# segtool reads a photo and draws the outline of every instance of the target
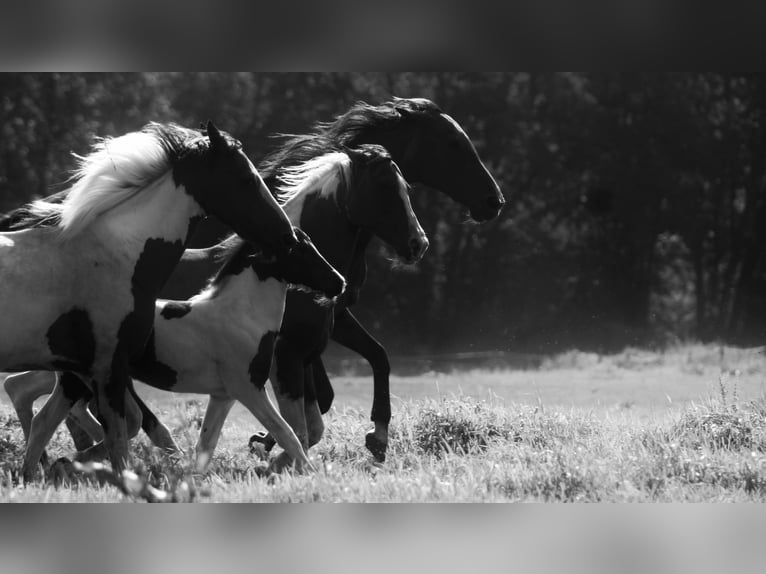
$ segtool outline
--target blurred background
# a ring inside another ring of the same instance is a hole
[[[269,137],[276,132],[305,133],[317,121],[329,121],[360,99],[376,105],[394,96],[431,98],[464,127],[508,200],[498,220],[479,226],[469,222],[463,209],[438,193],[417,190],[412,202],[432,245],[425,259],[415,267],[392,266],[390,254],[377,242],[370,251],[368,281],[354,313],[395,356],[394,366],[455,361],[512,364],[538,361],[542,356],[572,349],[609,353],[631,346],[662,347],[689,340],[739,345],[760,345],[766,336],[766,75],[715,73],[523,73],[403,72],[399,73],[188,73],[0,74],[0,211],[8,211],[30,200],[60,190],[74,164],[70,152],[85,153],[93,136],[119,135],[151,121],[174,121],[192,127],[209,118],[241,140],[255,164],[279,142]],[[336,367],[349,357],[337,348],[330,349]]]

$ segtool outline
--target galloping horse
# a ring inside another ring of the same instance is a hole
[[[475,221],[486,221],[497,217],[505,202],[498,186],[481,161],[469,138],[458,123],[428,99],[396,99],[378,106],[359,103],[332,122],[318,124],[310,134],[288,137],[284,143],[258,167],[269,187],[274,187],[279,170],[311,159],[329,151],[366,143],[380,144],[386,148],[408,182],[444,193],[467,208]],[[332,339],[363,356],[373,369],[374,394],[371,418],[376,427],[366,437],[367,446],[376,458],[383,461],[388,442],[388,427],[391,415],[389,392],[390,365],[385,349],[358,321],[349,309],[357,300],[366,275],[366,264],[362,257],[351,271],[340,269],[346,274],[347,288],[343,305],[337,305]],[[197,292],[216,268],[215,257],[220,247],[212,247],[208,249],[187,251],[167,285],[166,297],[186,298]],[[308,440],[314,445],[321,437],[321,419],[317,421],[317,411],[326,412],[332,401],[332,388],[321,360],[318,355],[304,373],[303,380],[314,381],[320,409],[307,405],[307,416],[313,421],[309,426],[316,431]],[[311,234],[312,239],[331,261],[334,229],[330,226],[322,226],[321,222]],[[320,346],[324,335],[316,333],[305,345],[308,349]],[[289,302],[283,324],[289,329],[294,316]],[[305,212],[310,218],[313,206],[307,204]]]
[[[421,257],[428,246],[428,241],[410,206],[408,187],[397,167],[382,147],[366,145],[317,157],[292,168],[285,168],[279,173],[277,192],[291,221],[301,222],[310,233],[320,219],[305,220],[304,214],[310,210],[322,217],[320,221],[335,228],[332,265],[341,271],[357,264],[372,236],[376,235],[386,242],[407,262],[413,262]],[[330,302],[317,302],[313,295],[302,290],[290,289],[286,307],[294,309],[301,322],[293,321],[290,333],[281,329],[275,341],[274,350],[291,349],[296,343],[312,345],[293,355],[279,354],[284,360],[272,373],[272,381],[277,393],[283,415],[292,426],[306,447],[307,435],[302,397],[304,385],[302,375],[306,366],[324,350],[332,326],[334,305]],[[211,397],[205,419],[211,422],[211,432],[215,437],[233,403],[230,394],[211,392]],[[155,346],[160,349],[160,336],[166,341],[174,338],[168,333],[162,336],[169,328],[167,322],[158,317],[155,323]],[[20,410],[26,411],[38,394],[21,396],[15,402]],[[139,379],[156,386],[155,378],[142,373],[142,368],[133,368],[132,373]],[[172,390],[186,392],[193,379],[189,376],[187,383],[180,382]],[[231,251],[229,239],[217,248],[218,253]],[[194,323],[196,331],[204,331],[203,325]],[[218,321],[208,314],[209,323],[215,325]],[[165,341],[161,346],[169,348],[177,346]],[[37,415],[33,428],[44,418]],[[49,392],[44,383],[40,391]],[[295,372],[297,379],[289,376]],[[221,363],[225,357],[217,357]]]
[[[155,306],[154,329],[142,354],[131,362],[130,373],[132,377],[159,389],[181,393],[208,394],[210,400],[196,449],[198,473],[206,470],[228,413],[235,401],[241,402],[264,426],[297,464],[297,470],[311,469],[311,465],[293,430],[278,413],[265,390],[272,362],[274,341],[282,321],[288,284],[300,285],[334,299],[345,287],[345,280],[319,253],[304,232],[296,230],[299,243],[290,253],[278,252],[246,242],[233,235],[222,249],[222,266],[203,292],[184,302],[158,300]],[[54,391],[55,378],[34,375],[22,384],[10,384],[9,393],[27,437],[32,419],[32,403],[40,396]],[[101,429],[86,409],[77,409],[77,422],[97,440],[102,436]],[[102,445],[98,444],[75,456],[77,461],[103,457]],[[57,425],[38,416],[34,420],[35,427]],[[164,447],[170,452],[181,452],[171,437]]]
[[[213,213],[243,237],[281,249],[290,249],[298,242],[292,227],[237,141],[208,123],[206,135],[170,124],[150,124],[141,131],[98,142],[90,154],[81,158],[75,181],[63,201],[56,203],[41,201],[32,205],[23,231],[0,233],[0,371],[63,370],[75,372],[94,393],[112,466],[119,472],[128,464],[127,426],[125,418],[129,360],[141,352],[151,332],[154,302],[181,255],[194,224],[205,213]],[[71,405],[66,401],[48,401],[44,408],[49,419],[62,421]],[[23,468],[25,478],[31,478],[41,453],[27,449]],[[49,438],[34,436],[30,437],[43,445]]]
[[[259,167],[269,185],[276,170],[314,156],[324,150],[342,145],[353,146],[365,143],[372,143],[384,146],[408,182],[444,193],[458,203],[468,208],[472,218],[479,222],[495,219],[505,202],[497,184],[482,163],[471,141],[457,122],[428,99],[396,99],[375,107],[360,102],[331,123],[321,123],[309,134],[289,137],[280,148],[262,162]],[[347,290],[336,309],[332,339],[364,357],[372,366],[374,390],[371,418],[376,427],[366,437],[367,447],[378,460],[384,460],[388,442],[388,426],[391,418],[390,395],[390,364],[385,349],[359,322],[348,309],[357,301],[366,276],[366,264],[362,255],[346,274]],[[302,378],[314,382],[320,410],[323,414],[329,409],[333,396],[331,385],[320,357],[316,357]],[[331,261],[333,227],[318,223],[310,232],[313,241]],[[316,431],[309,439],[309,444],[315,444],[321,438],[322,424],[315,407],[307,406],[308,427]],[[289,330],[292,322],[300,319],[292,312],[289,297],[282,330]],[[306,218],[313,216],[307,209]]]

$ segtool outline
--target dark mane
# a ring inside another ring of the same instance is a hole
[[[340,150],[344,147],[356,147],[361,143],[367,133],[395,123],[402,120],[402,112],[413,114],[440,114],[441,110],[431,100],[421,99],[406,99],[396,98],[375,107],[362,101],[358,102],[345,113],[339,116],[333,122],[318,122],[308,134],[299,135],[285,134],[276,137],[284,139],[279,148],[268,155],[260,164],[258,169],[268,186],[272,187],[278,169],[285,166],[299,164],[319,155]]]
[[[174,123],[163,123],[151,122],[142,128],[142,132],[153,135],[167,154],[171,165],[175,164],[178,160],[190,153],[205,151],[208,141],[204,136],[205,132],[201,130],[195,130],[184,127]],[[229,136],[227,139],[234,145],[234,140]]]

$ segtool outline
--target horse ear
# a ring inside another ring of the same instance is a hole
[[[412,118],[414,114],[407,107],[404,99],[395,98],[395,103],[396,101],[395,109],[399,114],[402,119],[408,119]]]
[[[226,148],[226,142],[224,137],[212,121],[208,121],[206,126],[207,134],[210,140],[211,144],[211,151],[215,152]]]
[[[350,157],[352,161],[363,159],[364,153],[360,150],[351,147],[343,146],[341,150]]]

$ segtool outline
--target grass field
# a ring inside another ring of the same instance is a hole
[[[766,358],[761,351],[687,345],[661,354],[634,350],[604,357],[574,352],[547,359],[540,369],[524,371],[477,371],[392,378],[394,417],[388,459],[382,466],[373,463],[364,448],[372,381],[365,377],[335,377],[336,406],[326,420],[326,437],[310,454],[319,471],[312,475],[261,476],[265,464],[249,452],[246,439],[260,427],[245,410],[236,407],[227,423],[209,475],[185,476],[191,460],[173,461],[161,456],[142,437],[133,442],[133,456],[155,486],[173,490],[184,475],[196,501],[628,501],[766,501]],[[90,479],[76,478],[57,486],[50,480],[19,487],[17,477],[23,452],[21,432],[4,395],[0,394],[0,501],[117,501],[130,500],[109,485],[100,486]],[[204,397],[175,396],[142,387],[139,391],[148,398],[186,451],[192,452],[204,408]],[[49,448],[51,459],[71,453],[71,442],[62,426]]]

